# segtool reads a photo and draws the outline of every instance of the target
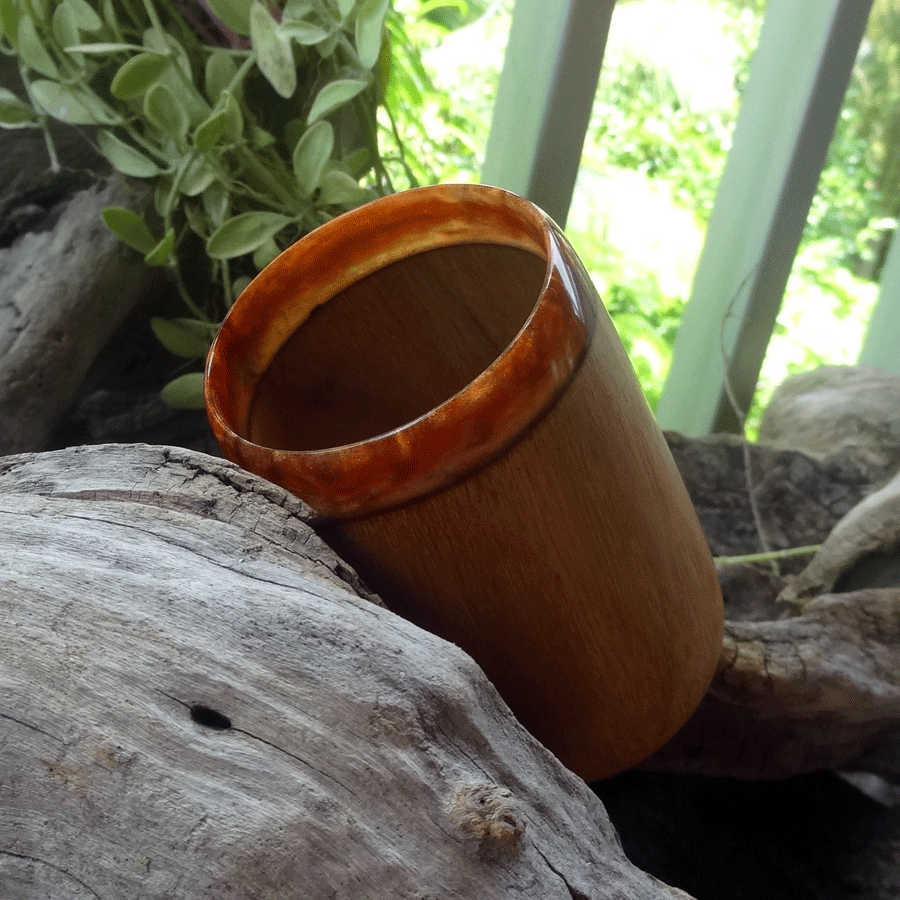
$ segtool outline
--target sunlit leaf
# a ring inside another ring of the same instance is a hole
[[[319,121],[308,128],[298,142],[293,153],[293,167],[297,181],[299,193],[304,197],[309,197],[318,186],[325,166],[332,154],[334,146],[334,131],[329,122]]]
[[[95,43],[85,43],[70,45],[63,48],[68,52],[72,53],[74,52],[99,55],[110,55],[120,52],[128,52],[135,51],[142,52],[145,48],[140,45],[126,43],[104,42],[97,42]]]
[[[357,182],[348,174],[338,169],[327,171],[322,177],[316,202],[317,206],[327,206],[336,205],[343,206],[361,203],[368,200],[373,199],[371,192],[359,186]]]
[[[106,207],[101,214],[102,220],[113,233],[128,246],[143,254],[147,254],[158,244],[143,219],[136,213],[126,208],[120,207]]]
[[[162,346],[175,355],[185,358],[203,358],[208,352],[211,336],[204,336],[182,322],[187,320],[169,320],[158,317],[152,317],[150,324],[154,334]]]
[[[252,0],[208,0],[210,8],[221,21],[238,34],[246,36],[250,34],[250,28],[249,19]]]
[[[378,59],[381,48],[384,20],[390,0],[365,0],[358,12],[355,24],[355,41],[357,53],[361,64],[366,68],[370,69],[374,67]]]
[[[156,175],[160,170],[156,163],[139,151],[124,142],[108,130],[102,130],[97,135],[97,142],[100,150],[117,171],[133,177],[146,178]]]
[[[293,53],[288,40],[280,34],[278,25],[263,4],[257,0],[251,7],[249,18],[251,39],[257,66],[278,94],[286,98],[291,97],[296,89],[297,83],[297,76]]]
[[[119,99],[131,99],[141,96],[153,84],[157,81],[170,64],[169,58],[155,52],[144,52],[133,57],[127,61],[119,68],[114,77],[110,88],[112,95]]]
[[[63,4],[70,10],[74,18],[76,25],[79,30],[92,33],[100,30],[103,26],[102,21],[95,11],[86,0],[63,0]]]
[[[63,47],[73,44],[77,44],[80,39],[80,35],[74,13],[69,6],[62,4],[56,8],[52,18],[52,28],[53,34],[58,44]]]
[[[31,83],[31,94],[33,99],[46,114],[68,124],[77,125],[116,124],[119,119],[99,98],[88,92],[50,80],[39,80]]]
[[[189,373],[178,377],[169,382],[162,390],[160,395],[164,402],[175,408],[188,409],[200,409],[204,408],[203,379],[203,373]]]
[[[169,228],[162,240],[150,251],[145,256],[145,263],[151,266],[160,266],[167,265],[171,259],[175,238],[175,232],[173,228]]]
[[[270,239],[292,221],[290,217],[275,213],[265,212],[247,212],[229,219],[216,229],[207,242],[207,254],[213,259],[227,259],[250,253]]]
[[[297,19],[284,18],[279,29],[283,35],[292,39],[305,46],[315,45],[329,37],[330,32],[316,24]]]
[[[346,20],[355,7],[356,0],[336,0],[337,4],[337,8],[342,20]]]
[[[360,79],[340,79],[325,85],[318,93],[307,116],[307,123],[310,124],[327,115],[358,95],[368,86],[368,82]]]
[[[161,132],[170,137],[180,141],[186,136],[188,127],[188,116],[181,102],[165,84],[155,83],[147,92],[144,99],[144,113],[148,121]]]
[[[58,68],[39,38],[32,18],[26,14],[21,16],[19,20],[18,37],[18,53],[25,64],[41,74],[49,78],[56,78],[59,74]]]
[[[0,88],[0,128],[18,128],[37,124],[37,120],[34,112],[31,107],[5,88]]]

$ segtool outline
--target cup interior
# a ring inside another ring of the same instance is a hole
[[[528,249],[498,244],[471,243],[437,247],[402,258],[340,289],[310,312],[283,344],[259,379],[251,402],[246,439],[260,446],[278,450],[307,451],[346,446],[391,432],[430,412],[470,384],[513,342],[539,300],[547,274],[547,261]]]

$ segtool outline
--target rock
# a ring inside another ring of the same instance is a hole
[[[760,429],[760,441],[818,456],[832,455],[840,451],[853,454],[874,474],[873,481],[885,481],[900,468],[900,377],[876,368],[864,366],[828,366],[791,377],[777,388],[763,416]]]

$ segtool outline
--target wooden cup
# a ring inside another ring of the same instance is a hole
[[[579,775],[593,781],[635,764],[660,747],[688,718],[709,686],[720,655],[723,608],[716,573],[691,502],[613,327],[581,263],[555,224],[528,201],[491,187],[445,185],[400,193],[368,204],[327,223],[286,250],[251,283],[226,317],[206,360],[206,404],[212,427],[226,457],[295,493],[321,515],[320,530],[393,610],[464,648],[480,664],[521,722]]]

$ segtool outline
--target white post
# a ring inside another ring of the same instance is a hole
[[[758,48],[753,60],[735,131],[733,143],[719,187],[689,301],[675,342],[671,369],[655,414],[661,426],[693,437],[712,431],[737,431],[738,419],[727,396],[726,379],[743,414],[749,408],[768,344],[871,7],[871,0],[769,0]]]
[[[567,216],[597,84],[610,21],[615,0],[516,0],[513,19],[488,141],[482,180],[529,198],[563,226]]]

